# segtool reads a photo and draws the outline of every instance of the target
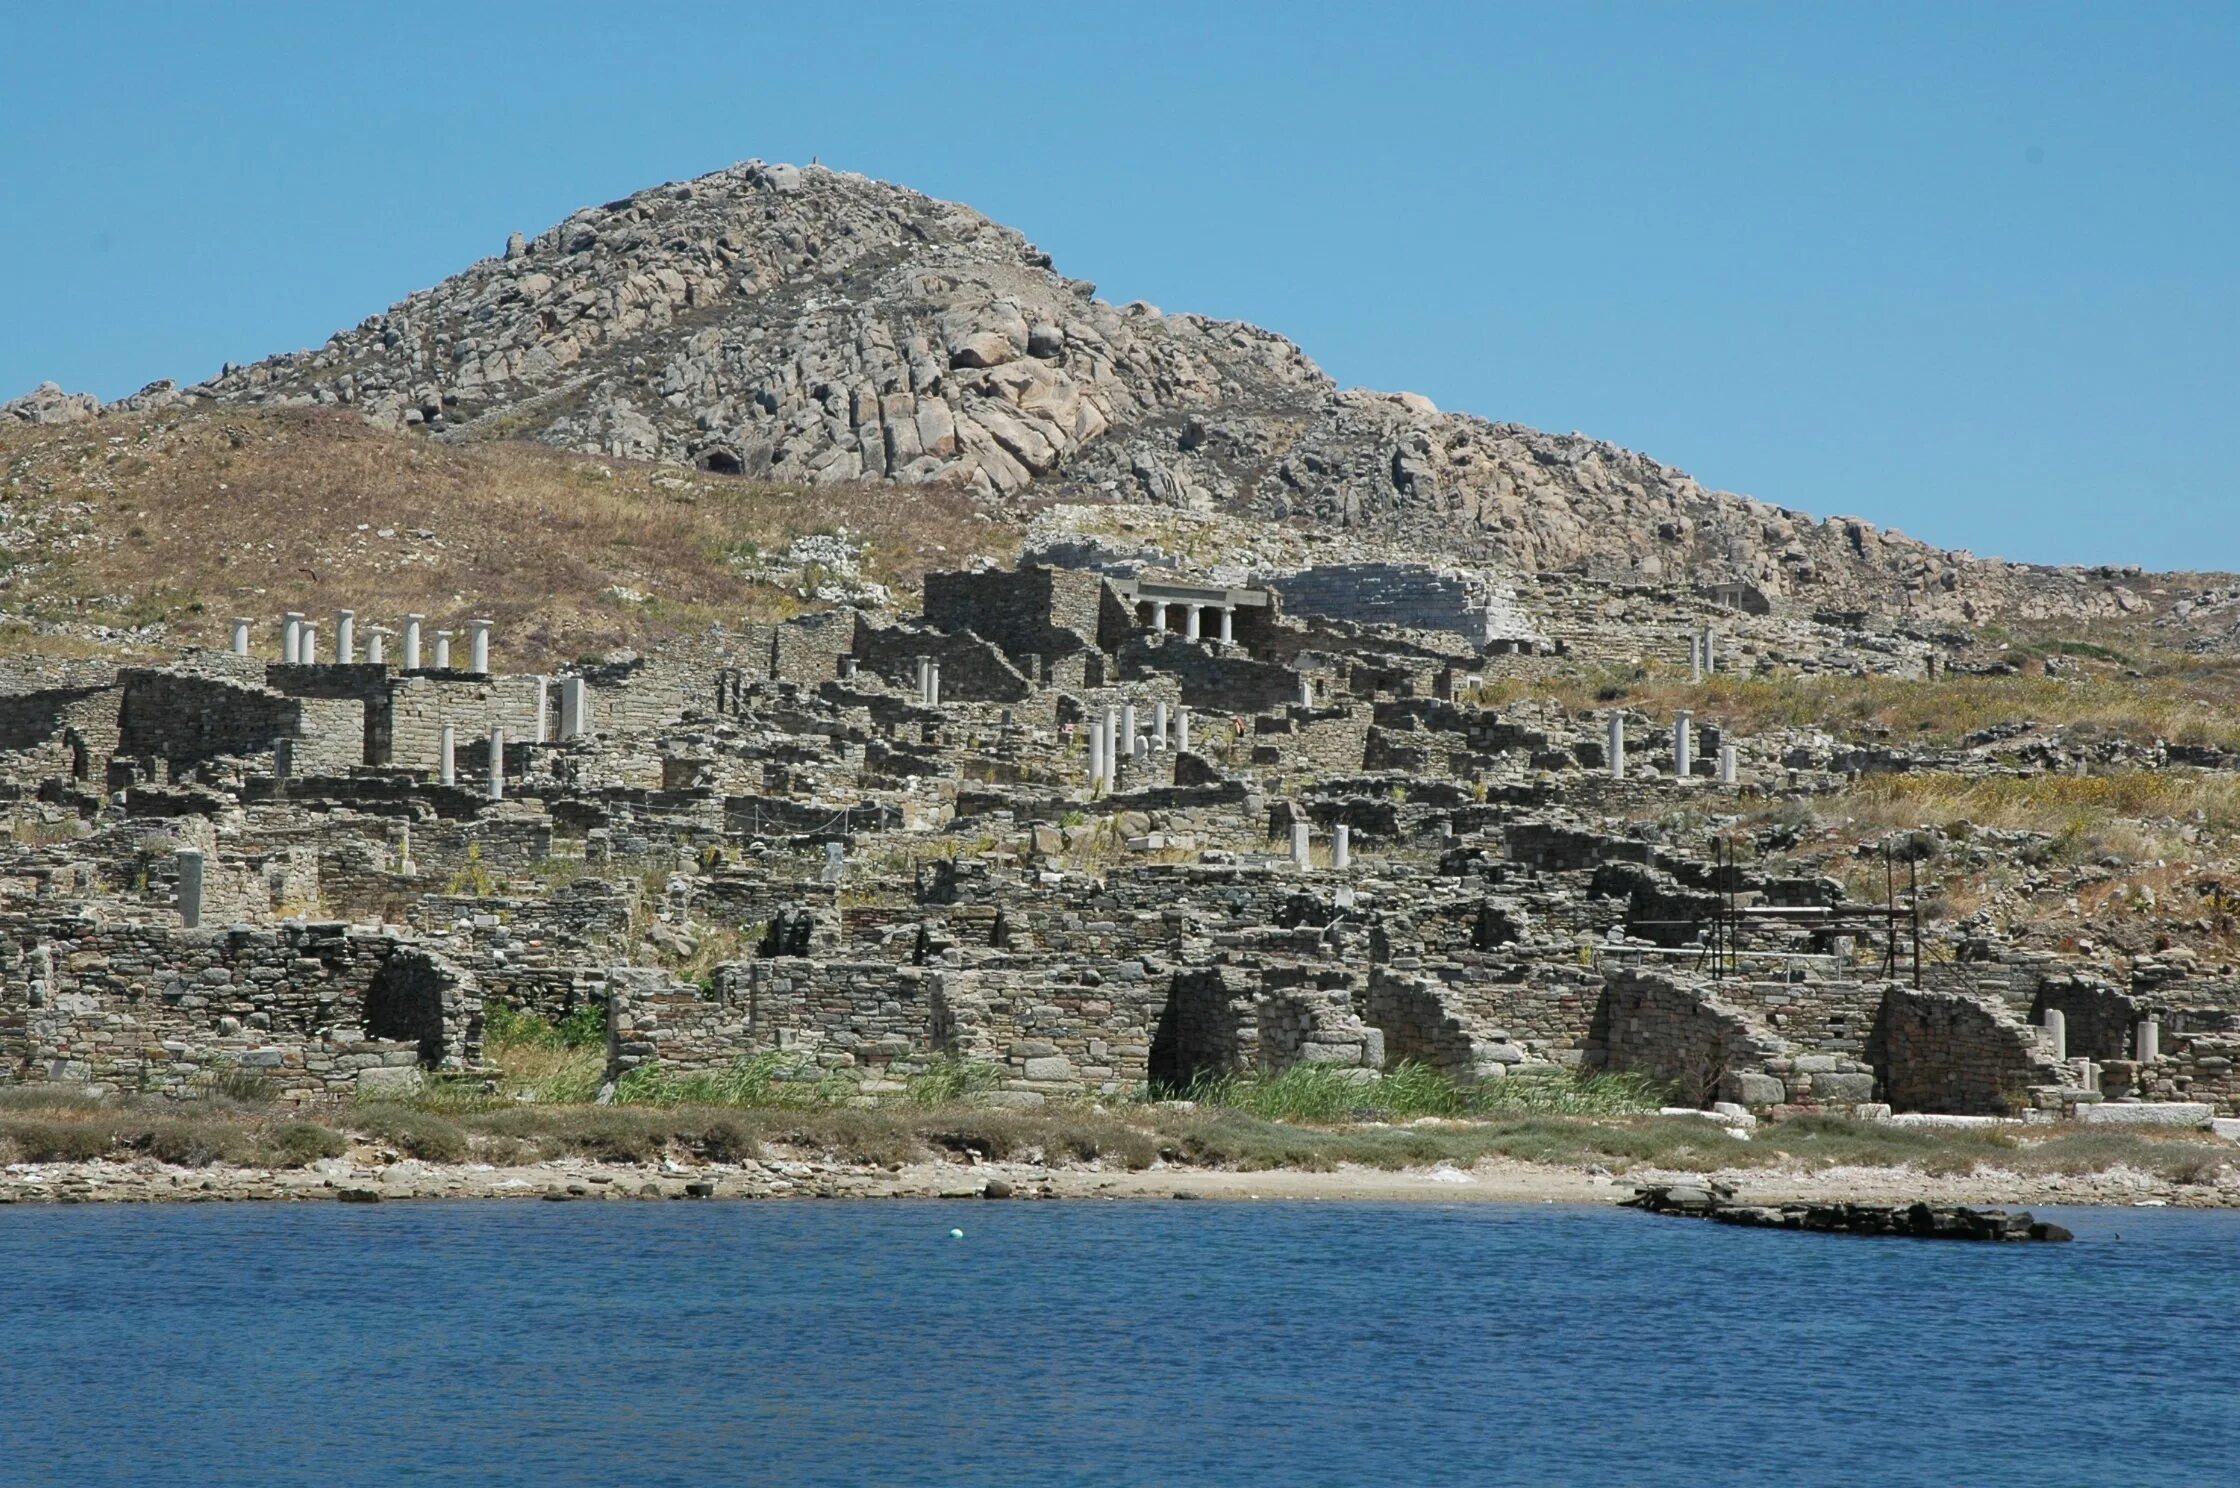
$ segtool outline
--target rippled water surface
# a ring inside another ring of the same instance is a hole
[[[1304,1204],[793,1202],[13,1208],[0,1213],[0,1482],[34,1484],[1862,1484],[2240,1483],[2240,1213],[2070,1211],[2076,1245],[2009,1248],[1747,1232],[1620,1211],[1540,1207]]]

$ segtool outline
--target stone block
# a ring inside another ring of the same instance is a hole
[[[1788,1097],[1782,1081],[1770,1075],[1745,1072],[1728,1076],[1725,1082],[1725,1093],[1731,1096],[1736,1103],[1751,1108],[1782,1104]]]
[[[2115,1102],[2096,1105],[2079,1105],[2075,1118],[2081,1125],[2147,1127],[2168,1127],[2208,1129],[2215,1116],[2214,1108],[2206,1102]]]
[[[1813,1099],[1821,1104],[1840,1105],[1853,1105],[1873,1101],[1875,1080],[1871,1073],[1842,1073],[1831,1072],[1813,1074],[1811,1092]]]
[[[369,1099],[392,1099],[406,1097],[420,1090],[424,1084],[424,1073],[416,1066],[401,1067],[383,1066],[361,1070],[356,1079],[356,1087],[361,1097]]]

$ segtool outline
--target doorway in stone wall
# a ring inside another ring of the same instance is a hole
[[[1180,1091],[1202,1076],[1213,1077],[1237,1072],[1244,1065],[1242,1019],[1224,979],[1218,971],[1177,974],[1155,1025],[1149,1053],[1148,1076],[1153,1088]]]
[[[441,1065],[446,1054],[445,1004],[451,981],[429,958],[401,950],[388,958],[369,986],[366,994],[365,1025],[369,1039],[416,1043],[421,1066],[432,1069]]]

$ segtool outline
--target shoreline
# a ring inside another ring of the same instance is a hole
[[[2209,1183],[2180,1183],[2125,1167],[2083,1175],[2021,1175],[1996,1171],[1940,1176],[1905,1168],[1831,1168],[1815,1172],[1759,1168],[1686,1172],[1646,1167],[1622,1173],[1497,1159],[1414,1168],[1240,1169],[1161,1164],[1134,1170],[1089,1163],[919,1162],[892,1169],[830,1161],[771,1159],[729,1163],[631,1163],[559,1158],[518,1165],[329,1159],[298,1169],[186,1167],[141,1158],[10,1164],[0,1170],[0,1206],[91,1203],[328,1202],[903,1199],[1446,1203],[1613,1205],[1647,1184],[1719,1182],[1733,1185],[1738,1203],[1928,1203],[1980,1206],[2240,1208],[2240,1176]]]

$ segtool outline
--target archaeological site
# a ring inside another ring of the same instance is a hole
[[[826,169],[750,164],[585,211],[312,350],[102,407],[48,388],[0,411],[10,635],[0,679],[0,1083],[193,1100],[247,1078],[305,1108],[499,1079],[492,1030],[520,1020],[603,1032],[602,1098],[751,1062],[877,1103],[933,1069],[968,1067],[991,1106],[1127,1100],[1316,1065],[1367,1086],[1409,1067],[1462,1085],[1628,1073],[1732,1124],[1795,1112],[2240,1128],[2240,874],[2224,874],[2240,751],[2214,701],[2169,703],[2157,689],[2230,656],[2240,589],[2218,578],[2003,564],[1726,495],[1613,446],[1443,413],[1419,396],[1339,390],[1291,344],[1254,328],[1104,302],[1016,234],[961,208]],[[785,503],[786,531],[722,558],[731,588],[685,605],[675,570],[624,563],[639,515],[600,540],[514,516],[399,518],[336,473],[342,418],[393,469],[531,440],[576,493],[644,491],[644,530],[751,490]],[[598,569],[569,613],[441,547],[471,530],[510,564],[540,553]],[[872,543],[821,509],[845,495],[890,515],[952,502],[967,540]],[[299,444],[327,484],[286,487],[231,462]],[[189,498],[252,525],[190,553]]]

